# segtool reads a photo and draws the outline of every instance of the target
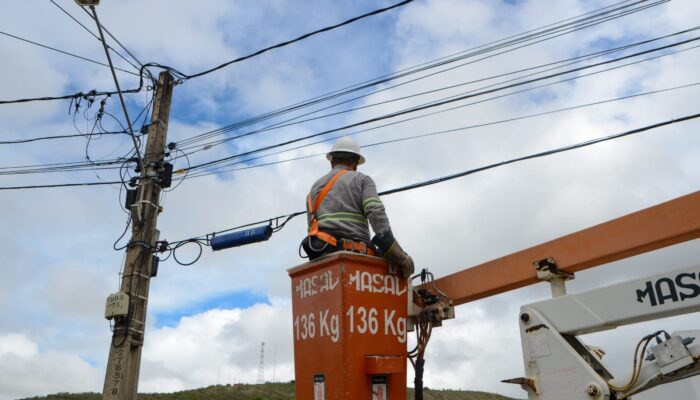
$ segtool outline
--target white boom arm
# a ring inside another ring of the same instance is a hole
[[[700,374],[700,330],[677,332],[671,335],[659,332],[643,341],[649,346],[640,346],[644,360],[639,366],[638,371],[626,377],[615,377],[603,364],[600,352],[585,345],[575,336],[610,329],[629,324],[700,311],[700,265],[601,288],[578,294],[565,295],[523,306],[520,313],[520,330],[526,376],[509,382],[521,384],[528,392],[529,400],[560,400],[622,399],[658,385]],[[644,354],[644,348],[651,348],[651,355]]]

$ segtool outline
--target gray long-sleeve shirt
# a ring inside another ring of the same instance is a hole
[[[319,226],[319,230],[333,235],[338,239],[343,238],[370,243],[369,222],[375,234],[383,235],[389,232],[391,228],[383,204],[378,196],[375,183],[369,176],[352,170],[348,166],[338,165],[314,183],[310,192],[312,205],[324,187],[340,170],[345,169],[349,171],[340,177],[328,193],[316,213]],[[307,205],[307,222],[311,223],[311,215]]]

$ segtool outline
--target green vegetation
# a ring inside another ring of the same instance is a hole
[[[249,385],[245,384],[227,385],[215,385],[204,388],[171,393],[146,393],[138,395],[140,400],[294,400],[294,382],[286,383],[267,383],[263,385]],[[482,392],[425,389],[424,394],[424,400],[514,400],[503,396]],[[83,393],[77,394],[59,393],[41,397],[34,397],[26,400],[101,400],[101,394],[95,393]],[[408,389],[407,400],[413,400],[413,389]]]

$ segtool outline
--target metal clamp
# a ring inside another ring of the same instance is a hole
[[[575,274],[561,270],[557,266],[556,262],[551,256],[545,259],[533,262],[537,275],[538,279],[549,282],[551,286],[552,296],[555,297],[566,295],[566,290],[565,283],[567,280],[571,280],[575,278]]]

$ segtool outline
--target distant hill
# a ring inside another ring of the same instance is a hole
[[[286,383],[268,383],[261,385],[238,384],[234,385],[215,385],[204,388],[171,393],[145,393],[138,396],[142,400],[295,400],[293,382]],[[483,392],[448,390],[441,390],[425,389],[424,394],[424,400],[514,400],[514,399],[498,395]],[[99,400],[103,397],[97,393],[83,393],[77,394],[59,393],[46,396],[29,398],[24,400]],[[413,400],[413,389],[408,389],[407,400]]]

